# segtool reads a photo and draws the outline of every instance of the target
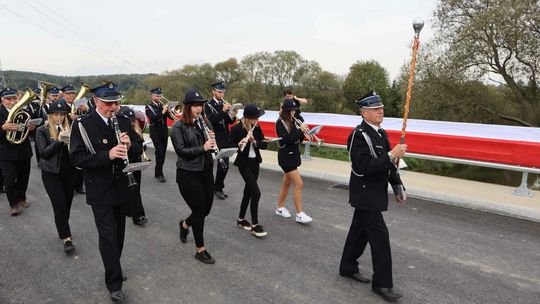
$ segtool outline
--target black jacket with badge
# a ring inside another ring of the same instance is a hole
[[[383,137],[364,121],[348,136],[347,147],[349,152],[352,168],[349,185],[349,202],[355,208],[373,211],[386,211],[388,208],[388,182],[393,185],[401,185],[402,183],[398,174],[395,165],[391,162],[388,152],[391,150],[387,135],[383,130]],[[371,139],[372,145],[377,158],[373,157],[363,132]]]
[[[261,163],[262,159],[259,149],[266,149],[268,145],[268,141],[264,141],[264,136],[260,127],[257,125],[253,131],[253,137],[255,138],[256,144],[254,145],[254,149],[258,162]],[[233,146],[238,146],[238,143],[247,136],[248,131],[243,127],[243,123],[241,122],[234,126],[231,130],[231,142]],[[249,154],[250,147],[252,143],[248,141],[243,151],[238,150],[234,165],[239,166],[243,166],[247,165]]]
[[[21,144],[13,144],[8,141],[6,137],[6,132],[1,127],[6,121],[8,117],[9,113],[7,109],[2,105],[0,107],[0,161],[23,160],[30,159],[33,155],[30,141],[27,137]]]
[[[163,105],[160,103],[151,102],[150,104],[146,105],[145,110],[146,116],[148,117],[150,124],[150,136],[152,137],[156,136],[160,136],[164,134],[168,135],[167,116],[163,114]]]
[[[96,110],[91,113],[73,122],[70,140],[70,155],[73,165],[84,170],[87,202],[90,205],[114,205],[124,203],[129,201],[127,176],[122,171],[124,164],[123,160],[119,159],[109,160],[109,150],[116,146],[117,142],[113,127],[107,125]],[[121,116],[117,116],[119,127],[121,132],[127,132],[131,141],[131,146],[129,151],[143,151],[137,140],[138,136],[131,126],[130,120]],[[82,124],[87,133],[95,153],[94,155],[88,150],[82,137],[79,124]]]
[[[301,165],[301,162],[299,145],[302,141],[304,136],[303,132],[294,125],[290,132],[282,120],[278,119],[275,124],[277,136],[281,138],[278,142],[278,162],[279,166],[284,167],[297,167]]]
[[[64,153],[64,149],[68,149],[67,145],[63,142],[52,139],[49,130],[48,121],[43,126],[39,127],[36,132],[36,143],[35,143],[40,154],[39,166],[42,171],[59,174],[61,167],[63,161],[65,161],[63,158],[67,156],[69,158],[68,154]]]
[[[233,117],[232,120],[228,112],[222,110],[223,108],[223,103],[213,98],[204,104],[204,111],[207,118],[211,124],[213,130],[215,134],[217,144],[219,149],[231,147],[229,125],[234,123],[237,119]]]
[[[171,141],[176,152],[179,157],[177,161],[177,168],[189,171],[195,171],[199,172],[205,170],[205,159],[206,157],[206,162],[210,167],[214,166],[211,160],[211,151],[205,151],[203,146],[204,146],[205,141],[203,133],[194,126],[185,124],[182,120],[178,120],[172,127],[171,136]]]

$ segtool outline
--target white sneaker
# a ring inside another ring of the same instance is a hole
[[[285,218],[290,218],[291,216],[290,212],[284,207],[280,207],[282,208],[278,208],[275,210],[275,214],[281,216]]]
[[[310,223],[313,219],[304,212],[301,212],[296,214],[296,222],[299,223]]]

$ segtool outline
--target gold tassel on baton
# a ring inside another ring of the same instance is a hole
[[[412,49],[412,57],[410,65],[410,71],[409,75],[407,88],[406,97],[404,108],[403,121],[401,133],[400,144],[404,144],[405,140],[406,132],[407,122],[409,111],[412,95],[412,87],[414,79],[416,61],[417,53],[419,46],[419,35],[424,25],[424,21],[421,19],[415,19],[413,22],[413,28],[415,33],[414,38]],[[399,157],[396,161],[396,165],[399,169]]]

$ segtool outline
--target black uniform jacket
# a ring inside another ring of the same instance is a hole
[[[73,122],[70,140],[70,157],[74,166],[84,169],[87,203],[90,205],[112,205],[124,203],[129,200],[126,174],[120,171],[124,168],[123,160],[117,159],[111,161],[109,158],[109,150],[117,145],[116,136],[112,128],[107,125],[100,116],[98,112],[94,112],[78,119]],[[142,148],[138,142],[138,136],[132,128],[130,120],[121,116],[117,116],[118,121],[121,132],[127,132],[131,141],[130,151],[137,153],[142,153]],[[89,152],[84,142],[80,131],[79,124],[83,125],[87,133],[91,143],[95,151],[95,155]]]
[[[264,141],[264,136],[260,127],[257,125],[253,131],[253,137],[255,138],[256,144],[254,145],[254,149],[258,162],[261,163],[262,159],[259,149],[266,149],[268,145],[268,141]],[[248,131],[243,127],[243,123],[240,122],[231,128],[231,142],[233,146],[238,146],[238,143],[247,136]],[[243,166],[247,165],[249,154],[250,147],[252,143],[248,141],[243,151],[238,150],[234,165],[239,166]]]
[[[146,116],[148,117],[150,124],[150,133],[151,137],[154,136],[163,134],[164,130],[168,130],[167,123],[167,116],[162,113],[163,109],[163,105],[160,103],[156,104],[155,102],[151,102],[150,104],[146,105],[145,110]]]
[[[355,208],[374,211],[386,211],[388,208],[388,181],[393,185],[402,184],[395,166],[391,161],[388,153],[391,149],[386,132],[384,132],[384,136],[380,136],[379,133],[365,122],[363,122],[348,136],[347,147],[349,152],[352,168],[349,185],[349,202]],[[362,133],[365,132],[371,140],[377,159],[372,156],[368,145]]]
[[[217,144],[220,149],[223,148],[231,147],[229,125],[234,123],[237,119],[233,117],[232,120],[228,112],[222,111],[223,103],[213,98],[204,104],[204,111],[207,118],[210,122],[212,126],[213,130],[215,134]]]
[[[49,130],[48,121],[43,126],[39,127],[36,132],[36,145],[39,152],[41,156],[39,162],[39,166],[42,171],[53,173],[59,173],[61,167],[63,154],[63,150],[67,145],[63,142],[55,140],[51,137]]]
[[[9,113],[7,109],[1,104],[0,108],[0,160],[21,160],[30,159],[33,155],[31,146],[30,142],[28,138],[19,144],[13,144],[8,141],[6,137],[6,132],[1,127],[6,121]]]
[[[205,155],[213,153],[210,151],[205,151],[203,146],[204,146],[205,141],[203,133],[193,125],[187,125],[181,119],[175,122],[172,128],[171,135],[171,139],[174,148],[178,156],[177,164],[177,168],[189,171],[203,171],[205,163]]]
[[[275,124],[277,136],[282,138],[278,142],[278,164],[283,167],[298,167],[301,163],[299,145],[302,141],[304,136],[302,131],[294,126],[289,132],[281,119],[278,119]]]

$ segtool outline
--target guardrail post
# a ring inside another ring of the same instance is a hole
[[[310,150],[311,142],[309,141],[305,141],[307,142],[304,142],[305,147],[304,152],[302,156],[302,160],[310,160],[312,159],[310,154]]]
[[[523,172],[522,175],[522,180],[520,186],[514,190],[513,194],[515,195],[528,197],[532,197],[534,195],[533,194],[527,187],[528,172]]]

